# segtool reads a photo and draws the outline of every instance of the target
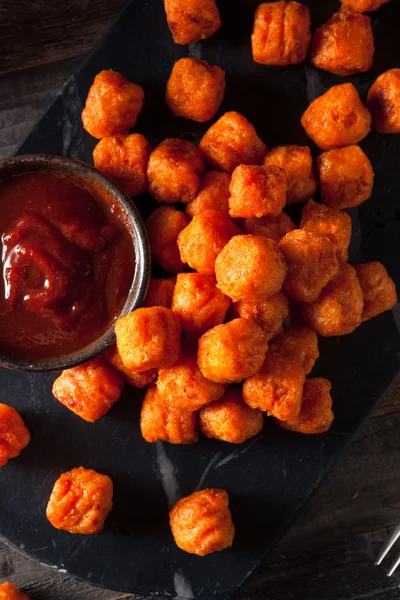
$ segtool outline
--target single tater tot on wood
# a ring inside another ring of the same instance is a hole
[[[118,371],[122,374],[126,383],[134,387],[140,388],[144,388],[156,379],[158,370],[154,369],[140,373],[135,372],[127,368],[124,364],[119,353],[116,345],[115,344],[107,350],[104,356],[107,361]]]
[[[252,165],[260,165],[267,151],[266,146],[258,136],[254,127],[244,116],[237,112],[232,111],[226,113],[214,124],[209,128],[199,143],[199,147],[202,151],[206,162],[210,168],[227,172],[232,173],[235,168],[241,164]]]
[[[218,288],[234,301],[245,300],[259,301],[278,293],[281,289],[287,273],[287,267],[284,259],[275,242],[271,239],[259,236],[245,235],[237,235],[230,240],[217,257],[215,264],[215,270]]]
[[[310,13],[308,7],[298,2],[277,1],[263,3],[259,5],[255,13],[254,24],[251,41],[253,58],[255,62],[266,65],[286,66],[300,63],[305,60],[311,39],[310,29],[311,25]]]
[[[379,262],[372,262],[355,265],[356,274],[360,283],[363,294],[364,305],[363,309],[362,320],[366,321],[384,312],[393,308],[397,302],[397,295],[394,281],[390,278],[384,266]]]
[[[287,178],[287,188],[286,203],[289,204],[301,202],[312,197],[316,190],[316,182],[313,169],[313,163],[311,153],[309,148],[295,145],[287,145],[283,146],[277,146],[268,152],[263,162],[263,166],[266,168],[272,165],[282,168],[286,172]]]
[[[260,166],[250,165],[240,165],[233,170],[230,186],[229,213],[232,218],[253,218],[267,216],[277,216],[282,210],[286,202],[287,178],[284,170],[275,166],[268,166],[264,168]]]
[[[230,512],[228,495],[224,490],[214,489],[203,489],[179,500],[170,513],[170,525],[176,545],[183,551],[200,556],[204,556],[213,552],[220,551],[232,546],[235,531]]]
[[[143,90],[139,85],[130,82],[118,72],[110,70],[103,70],[96,76],[88,94],[85,107],[82,113],[82,120],[84,129],[95,138],[99,139],[111,136],[126,135],[131,127],[135,124],[143,104],[144,94]]]
[[[54,382],[52,391],[55,398],[70,410],[83,419],[89,422],[93,422],[105,415],[119,398],[124,384],[124,377],[103,357],[98,357],[81,365],[63,371],[61,375]]]
[[[158,369],[171,366],[177,361],[181,350],[180,333],[180,326],[177,318],[171,309],[163,307],[146,307],[137,309],[126,316],[118,319],[115,325],[115,330],[118,350],[124,364],[127,368],[140,373],[153,369]]]
[[[346,83],[333,86],[311,103],[301,118],[301,123],[307,134],[321,150],[326,150],[356,144],[369,134],[371,127],[371,116],[367,108],[361,101],[357,91],[353,84]]]
[[[319,355],[317,334],[307,326],[297,325],[292,325],[288,330],[281,333],[272,339],[270,343],[270,350],[277,352],[290,360],[299,362],[303,369],[306,375],[310,373]]]
[[[199,437],[197,426],[197,413],[170,406],[168,402],[161,395],[158,390],[157,386],[154,384],[148,387],[141,410],[140,421],[140,425],[142,436],[147,442],[152,443],[160,441],[175,444],[189,444],[197,442]]]
[[[379,133],[400,134],[400,68],[395,68],[385,72],[379,76],[369,90],[367,98],[367,105],[371,113],[373,126]]]
[[[169,206],[162,206],[154,211],[146,221],[146,227],[153,261],[161,266],[166,271],[175,275],[186,268],[181,259],[177,243],[178,234],[188,225],[189,221],[185,214]]]
[[[200,150],[190,142],[183,139],[171,138],[165,140],[158,145],[150,155],[147,171],[149,193],[160,203],[172,204],[180,202],[186,203],[194,199],[200,185],[201,177],[205,171],[205,167]]]
[[[288,266],[288,273],[283,286],[284,291],[292,298],[297,301],[310,302],[315,301],[323,289],[332,278],[338,273],[340,265],[337,255],[337,248],[327,236],[318,236],[311,232],[303,229],[296,229],[289,233],[279,242],[278,247]]]
[[[285,321],[288,321],[290,317],[289,306],[289,301],[287,297],[282,291],[262,301],[256,302],[250,300],[237,302],[232,305],[232,310],[233,314],[239,317],[253,319],[262,329],[267,342],[283,330]]]
[[[197,357],[198,365],[204,377],[210,380],[224,384],[238,382],[257,372],[263,363],[265,355],[268,349],[268,343],[261,328],[251,319],[237,318],[225,324],[218,325],[204,334],[199,340]]]
[[[166,102],[171,111],[177,116],[183,118],[199,122],[204,122],[213,118],[218,110],[225,93],[225,71],[219,67],[212,65],[203,60],[188,57],[179,59],[174,65],[169,79],[167,83]]]
[[[30,443],[30,434],[21,417],[15,409],[5,404],[0,403],[0,467],[2,467],[11,459],[18,457],[23,449]]]
[[[2,584],[0,584],[0,600],[30,600],[29,596],[21,591],[17,588],[10,582],[5,582]]]
[[[147,307],[156,306],[162,306],[167,308],[171,308],[173,294],[176,282],[176,277],[170,277],[172,278],[160,279],[151,278],[150,281],[149,286],[143,306]]]
[[[311,379],[306,379],[304,385],[300,412],[296,417],[287,421],[283,421],[275,419],[278,425],[287,430],[299,432],[305,434],[318,434],[326,432],[330,427],[334,419],[332,411],[332,399],[330,394],[331,386],[330,382],[326,379],[322,378],[313,378]]]
[[[329,206],[318,204],[311,199],[303,209],[300,228],[310,232],[317,236],[327,236],[336,247],[338,257],[341,262],[346,262],[348,258],[348,249],[350,242],[352,230],[352,224],[350,216],[345,212]]]
[[[296,226],[291,219],[286,213],[282,212],[278,215],[274,216],[267,216],[259,218],[248,219],[244,219],[241,225],[243,233],[257,236],[261,236],[272,239],[277,243],[290,231],[296,229]]]
[[[204,174],[196,197],[190,202],[185,205],[185,212],[189,217],[193,217],[202,212],[210,209],[228,213],[229,209],[229,198],[230,194],[229,187],[231,178],[228,173],[213,171],[209,171]]]
[[[375,11],[383,5],[391,0],[340,0],[344,6],[347,6],[360,13]]]
[[[216,258],[232,237],[240,234],[240,230],[234,223],[228,214],[214,210],[207,210],[195,216],[189,224],[180,233],[177,240],[181,260],[186,263],[193,269],[204,275],[214,275]]]
[[[355,269],[347,263],[343,263],[339,272],[333,280],[329,282],[320,295],[312,304],[303,304],[303,314],[309,326],[320,335],[326,337],[336,336],[348,334],[354,331],[362,323],[363,307],[363,293]]]
[[[47,506],[46,515],[53,527],[73,533],[90,535],[98,533],[102,530],[105,521],[113,505],[113,484],[110,478],[91,469],[80,467],[62,474],[55,484]]]
[[[202,40],[211,36],[221,27],[221,22],[219,12],[215,0],[164,0],[164,6],[166,14],[168,26],[171,32],[174,42],[177,44],[183,45]]]

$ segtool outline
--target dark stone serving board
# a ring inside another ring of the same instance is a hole
[[[149,445],[142,439],[138,425],[141,393],[129,387],[109,414],[91,426],[54,401],[50,391],[54,376],[0,371],[1,400],[19,409],[32,433],[32,442],[19,459],[11,461],[0,473],[0,533],[13,544],[38,560],[95,584],[143,595],[173,596],[185,599],[230,598],[279,540],[308,498],[312,495],[346,443],[377,404],[400,371],[399,311],[394,310],[366,323],[350,336],[320,340],[321,355],[312,376],[325,376],[332,380],[335,418],[330,432],[315,437],[283,431],[267,420],[263,433],[240,447],[203,439],[194,446]],[[209,125],[192,123],[173,117],[163,102],[165,83],[175,60],[188,54],[219,64],[227,73],[227,91],[219,115],[228,110],[238,110],[248,117],[268,146],[287,143],[311,144],[300,125],[300,116],[311,100],[343,79],[317,70],[307,63],[293,68],[270,68],[257,65],[251,59],[250,38],[254,9],[258,3],[252,0],[220,0],[223,27],[212,39],[186,47],[174,45],[167,27],[161,0],[137,0],[128,3],[115,25],[67,83],[17,152],[21,153],[42,152],[73,156],[90,162],[95,141],[81,129],[80,114],[89,86],[98,71],[112,67],[143,86],[147,97],[135,130],[144,133],[154,145],[166,137],[184,136],[196,142]],[[380,260],[400,286],[400,137],[371,134],[361,144],[374,164],[376,181],[373,198],[351,212],[354,230],[350,256],[353,262]],[[91,537],[75,536],[53,529],[45,518],[45,507],[54,482],[61,472],[81,464],[109,474],[115,483],[115,505],[102,534]],[[173,544],[168,522],[168,504],[206,485],[227,489],[237,532],[233,548],[201,559],[184,553]],[[363,96],[379,72],[400,65],[400,2],[394,0],[371,15],[376,43],[376,60],[370,73],[352,79]],[[337,1],[308,0],[314,26],[323,23],[340,6]],[[154,205],[148,197],[140,197],[136,203],[145,216]]]

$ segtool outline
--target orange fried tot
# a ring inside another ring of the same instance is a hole
[[[244,219],[241,226],[243,233],[269,238],[273,240],[277,243],[290,231],[296,229],[296,226],[287,214],[283,212],[276,216],[267,216],[259,218],[248,219]]]
[[[317,334],[307,326],[297,325],[292,325],[288,330],[281,333],[271,340],[270,347],[272,351],[276,352],[292,361],[300,363],[306,375],[310,373],[319,355]]]
[[[314,378],[312,379],[306,379],[304,385],[300,412],[296,418],[287,421],[283,421],[276,419],[277,424],[285,429],[298,432],[305,434],[318,434],[326,432],[330,427],[334,419],[332,411],[332,399],[330,394],[331,386],[330,382],[326,379],[322,378]]]
[[[5,582],[2,584],[0,584],[0,600],[30,600],[29,596],[21,591],[17,588],[10,582]]]
[[[229,195],[230,197],[229,187],[231,178],[228,173],[213,171],[209,171],[204,174],[196,197],[190,202],[185,205],[185,212],[189,217],[193,217],[206,210],[210,209],[228,213],[229,207]]]
[[[366,321],[384,312],[393,308],[397,302],[397,295],[394,281],[390,278],[384,266],[379,261],[361,264],[355,266],[356,273],[362,289],[364,305],[363,309],[362,320]]]
[[[181,259],[177,243],[178,234],[188,225],[189,221],[185,214],[169,206],[162,206],[154,211],[146,221],[146,228],[149,240],[150,248],[153,262],[161,266],[166,271],[175,275],[186,268]]]
[[[400,68],[395,68],[385,72],[378,77],[370,89],[367,98],[367,105],[371,113],[373,126],[379,133],[400,134]]]
[[[18,457],[20,453],[30,442],[30,434],[18,412],[10,406],[0,403],[0,467],[3,467],[11,459]]]
[[[159,279],[151,278],[150,281],[146,297],[143,305],[146,307],[157,306],[162,306],[170,309],[172,304],[172,299],[176,281],[176,277],[172,277],[165,279]]]
[[[164,0],[164,6],[166,14],[168,26],[171,32],[174,43],[183,45],[202,40],[211,36],[221,27],[221,22],[218,9],[214,0]]]
[[[310,232],[317,236],[327,236],[337,248],[337,256],[342,263],[348,261],[348,249],[350,242],[352,230],[352,224],[350,216],[345,212],[331,207],[315,203],[312,199],[311,199],[303,209],[300,228]]]
[[[344,6],[347,6],[360,13],[374,11],[391,0],[340,0]]]
[[[104,356],[107,361],[121,374],[128,385],[138,388],[144,388],[156,379],[158,370],[154,369],[140,373],[138,373],[127,368],[124,364],[118,351],[116,343],[107,350]]]
[[[233,304],[232,307],[233,312],[236,316],[249,319],[253,319],[261,328],[267,341],[271,339],[283,330],[285,321],[289,321],[290,317],[289,306],[289,301],[287,297],[282,291],[260,302],[255,302],[250,300],[246,301],[242,300]]]
[[[286,202],[287,178],[284,170],[275,166],[268,166],[264,168],[260,166],[248,165],[240,165],[233,170],[230,186],[229,211],[230,216],[234,218],[253,218],[267,216],[277,216],[282,210]]]
[[[287,178],[287,189],[286,204],[298,203],[308,199],[313,196],[316,190],[316,182],[313,170],[313,163],[310,148],[293,145],[277,146],[269,151],[264,160],[263,165],[265,168],[272,165],[282,168],[286,172]]]

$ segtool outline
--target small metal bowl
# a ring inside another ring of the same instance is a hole
[[[66,175],[74,180],[89,191],[104,204],[118,203],[126,226],[134,245],[136,264],[132,283],[125,303],[118,317],[127,315],[141,304],[146,294],[150,276],[150,253],[146,230],[138,210],[128,197],[121,189],[93,167],[80,161],[69,158],[51,155],[38,154],[18,156],[0,161],[0,181],[7,178],[28,172],[36,171],[56,173]],[[102,353],[115,342],[114,324],[113,322],[99,338],[78,350],[49,358],[36,360],[24,360],[0,354],[0,366],[19,371],[44,372],[58,371],[75,366],[89,360]]]

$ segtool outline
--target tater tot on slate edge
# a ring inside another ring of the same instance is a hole
[[[229,187],[231,178],[228,173],[213,171],[209,171],[204,174],[196,196],[193,200],[185,205],[185,212],[189,217],[193,217],[205,210],[217,210],[228,213],[229,209],[229,195],[230,197]]]
[[[287,194],[286,203],[289,204],[301,202],[308,199],[314,195],[317,186],[313,170],[313,163],[310,148],[293,145],[287,145],[285,146],[279,146],[274,148],[268,152],[263,162],[264,167],[275,165],[285,170],[287,177]]]
[[[215,0],[164,0],[164,4],[168,26],[171,32],[173,39],[176,44],[184,45],[210,37],[220,28],[221,22],[218,9]]]
[[[317,334],[307,326],[297,325],[292,325],[288,330],[281,333],[272,339],[270,343],[270,350],[275,351],[293,361],[299,362],[303,369],[306,375],[310,373],[319,355]]]
[[[177,243],[178,234],[188,225],[189,221],[185,214],[169,206],[162,206],[154,211],[146,221],[146,228],[149,240],[150,248],[153,261],[161,266],[166,271],[175,275],[186,268],[181,259]]]
[[[396,288],[394,282],[389,276],[384,266],[378,262],[372,262],[355,265],[355,270],[361,286],[363,294],[364,305],[363,309],[362,320],[365,321],[374,317],[381,313],[391,309],[397,302]]]
[[[239,317],[253,319],[262,329],[266,339],[268,341],[282,331],[284,326],[284,322],[290,318],[289,305],[289,301],[287,297],[283,292],[279,292],[262,301],[256,302],[250,300],[237,302],[232,305],[232,312]]]
[[[341,0],[342,4],[351,8],[356,11],[361,13],[366,12],[374,11],[391,0]]]
[[[274,216],[267,216],[259,218],[248,219],[244,219],[241,226],[243,233],[269,238],[273,240],[277,243],[290,231],[291,231],[297,228],[289,216],[286,213],[282,212],[278,215]]]
[[[232,218],[253,218],[267,216],[276,216],[281,212],[285,205],[286,201],[287,177],[284,170],[275,166],[268,166],[264,168],[260,166],[248,165],[240,165],[233,170],[230,186],[229,213]]]
[[[143,306],[147,307],[156,306],[162,306],[167,308],[171,308],[173,294],[177,277],[171,277],[164,279],[159,279],[151,278],[150,281],[149,286]]]
[[[305,434],[318,434],[326,432],[330,427],[334,418],[332,411],[332,399],[330,394],[331,386],[330,382],[326,379],[322,378],[313,378],[311,379],[306,379],[304,385],[300,412],[297,417],[287,421],[282,421],[275,419],[278,425],[285,429],[299,432]]]
[[[20,453],[30,442],[30,434],[21,417],[15,409],[5,404],[0,403],[0,467],[3,467],[11,459],[18,457]]]
[[[119,353],[116,345],[115,344],[107,350],[104,356],[107,361],[118,371],[122,374],[126,383],[134,387],[143,388],[150,384],[157,376],[157,370],[155,369],[139,373],[127,368],[124,364]]]
[[[368,93],[367,100],[367,105],[371,113],[372,117],[373,126],[379,133],[400,134],[400,68],[394,68],[380,75],[371,87]]]
[[[5,582],[0,585],[0,600],[30,600],[29,596],[21,591],[17,588],[10,582]]]
[[[300,228],[310,232],[317,236],[327,236],[337,248],[337,255],[340,261],[346,262],[348,258],[348,249],[350,242],[352,230],[351,218],[346,212],[327,206],[315,203],[312,199],[303,208]]]

